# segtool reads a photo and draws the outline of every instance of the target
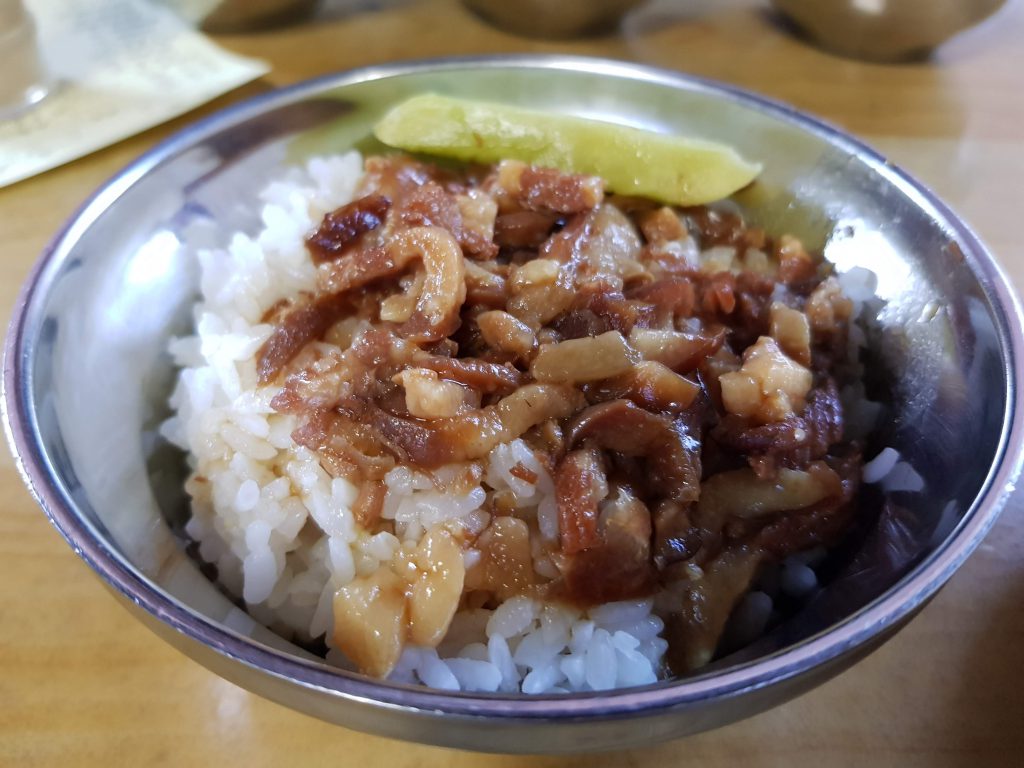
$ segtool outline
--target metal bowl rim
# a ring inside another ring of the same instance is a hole
[[[703,701],[732,697],[788,679],[851,652],[908,618],[942,587],[989,531],[1015,485],[1024,457],[1021,438],[1024,422],[1017,382],[1024,379],[1024,339],[1021,306],[1005,274],[970,228],[928,189],[870,147],[833,126],[781,102],[716,81],[649,66],[595,58],[561,55],[504,55],[427,59],[371,66],[318,77],[247,99],[191,124],[155,146],[115,174],[77,209],[45,248],[18,295],[4,349],[2,410],[5,430],[21,475],[36,501],[67,542],[115,592],[175,630],[248,667],[312,690],[391,709],[443,712],[448,715],[513,719],[550,719],[633,716],[657,710],[683,708]],[[265,647],[198,614],[157,587],[107,544],[98,530],[79,513],[44,451],[32,403],[31,361],[43,301],[68,249],[104,210],[151,170],[204,137],[239,124],[265,111],[332,88],[415,73],[472,68],[569,71],[642,81],[682,90],[703,92],[732,101],[790,123],[861,159],[944,226],[960,245],[993,310],[1003,359],[1007,400],[997,453],[980,492],[956,529],[939,548],[879,598],[824,632],[773,654],[724,671],[637,689],[540,697],[451,693],[375,681]]]

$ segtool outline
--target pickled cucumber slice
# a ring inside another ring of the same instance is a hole
[[[375,136],[387,146],[474,162],[491,163],[507,159],[605,178],[609,191],[652,198],[667,203],[681,205],[703,204],[726,197],[750,183],[760,173],[761,165],[746,161],[732,148],[709,141],[655,133],[612,123],[485,102],[450,98],[433,93],[413,97],[392,108],[374,128]]]

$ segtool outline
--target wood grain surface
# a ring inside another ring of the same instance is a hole
[[[881,650],[831,682],[784,706],[721,730],[643,750],[577,758],[488,756],[415,746],[351,732],[286,710],[224,682],[158,640],[121,609],[37,510],[5,451],[0,463],[0,765],[303,765],[489,768],[524,766],[790,766],[1024,766],[1024,497],[1017,495],[986,542],[925,611]],[[1019,234],[1024,216],[1024,7],[1014,2],[995,19],[945,46],[930,61],[889,67],[832,57],[797,39],[759,3],[742,0],[664,3],[631,15],[616,35],[569,42],[540,42],[504,34],[478,21],[455,0],[387,2],[334,3],[314,22],[266,33],[219,37],[227,48],[270,60],[273,73],[203,109],[61,168],[0,191],[0,315],[9,316],[20,283],[48,238],[93,188],[135,156],[197,117],[256,93],[319,74],[377,62],[455,54],[528,51],[580,53],[641,61],[738,84],[796,105],[855,132],[933,187],[969,221],[994,250],[1018,287],[1024,285],[1024,251]]]

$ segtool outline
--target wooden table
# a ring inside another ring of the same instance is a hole
[[[833,681],[792,703],[718,731],[636,752],[576,758],[539,758],[486,756],[420,747],[358,734],[293,713],[226,683],[156,639],[120,608],[50,526],[26,493],[7,454],[0,459],[3,511],[0,515],[0,765],[221,765],[560,766],[682,765],[897,766],[1024,766],[1024,497],[1016,497],[987,541],[931,605],[886,647]],[[701,10],[665,15],[641,13],[627,20],[621,35],[565,43],[537,42],[503,34],[476,20],[455,0],[390,1],[348,4],[379,9],[356,13],[329,12],[316,22],[270,33],[219,38],[229,49],[266,58],[274,65],[271,75],[201,110],[202,114],[261,91],[327,72],[396,59],[469,53],[525,51],[568,52],[637,60],[727,81],[782,99],[852,130],[927,182],[967,218],[1000,257],[1018,286],[1024,285],[1024,254],[1020,246],[1024,168],[1024,3],[1013,4],[995,20],[949,44],[930,62],[899,66],[864,64],[827,55],[791,37],[758,3],[745,0],[675,4]],[[198,115],[193,114],[0,193],[0,311],[7,316],[23,277],[48,238],[88,193],[118,168]]]

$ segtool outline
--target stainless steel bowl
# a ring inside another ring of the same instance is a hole
[[[1007,0],[900,0],[893,2],[886,0],[771,0],[774,4],[813,40],[828,49],[843,55],[875,61],[896,61],[923,57],[955,35],[979,23],[993,14],[1005,4]]]
[[[506,0],[463,0],[464,4],[490,23],[515,34],[544,38],[566,38],[606,33],[612,30],[626,12],[641,4],[644,0],[557,0],[519,0],[513,3]]]
[[[875,648],[913,616],[952,575],[992,525],[1020,472],[1023,422],[1018,390],[1024,364],[1020,309],[1005,277],[977,238],[942,202],[875,152],[826,124],[758,96],[675,73],[607,61],[559,57],[512,57],[404,63],[332,75],[236,105],[177,134],[122,171],[86,202],[47,248],[21,294],[7,339],[3,381],[8,432],[26,482],[57,529],[135,615],[163,638],[225,678],[285,705],[352,728],[428,743],[490,751],[551,752],[625,747],[702,731],[764,710],[821,683]],[[655,129],[715,138],[766,164],[761,181],[736,198],[752,219],[771,229],[796,232],[835,261],[840,272],[860,263],[879,274],[878,294],[888,302],[876,318],[871,343],[875,383],[886,391],[891,411],[873,446],[893,445],[919,470],[928,485],[922,493],[896,495],[905,513],[883,516],[852,562],[802,613],[754,645],[691,678],[611,693],[534,697],[445,693],[384,683],[334,669],[254,623],[199,573],[166,523],[181,513],[180,457],[161,448],[152,431],[162,418],[173,372],[164,349],[169,336],[186,331],[197,282],[193,266],[178,250],[186,231],[214,241],[232,230],[255,230],[254,192],[288,163],[311,153],[343,150],[360,140],[382,111],[399,99],[428,89],[621,120]]]
[[[320,4],[320,0],[213,0],[198,4],[181,0],[171,0],[181,12],[204,31],[215,34],[228,34],[271,29],[276,27],[295,23],[310,16]]]

